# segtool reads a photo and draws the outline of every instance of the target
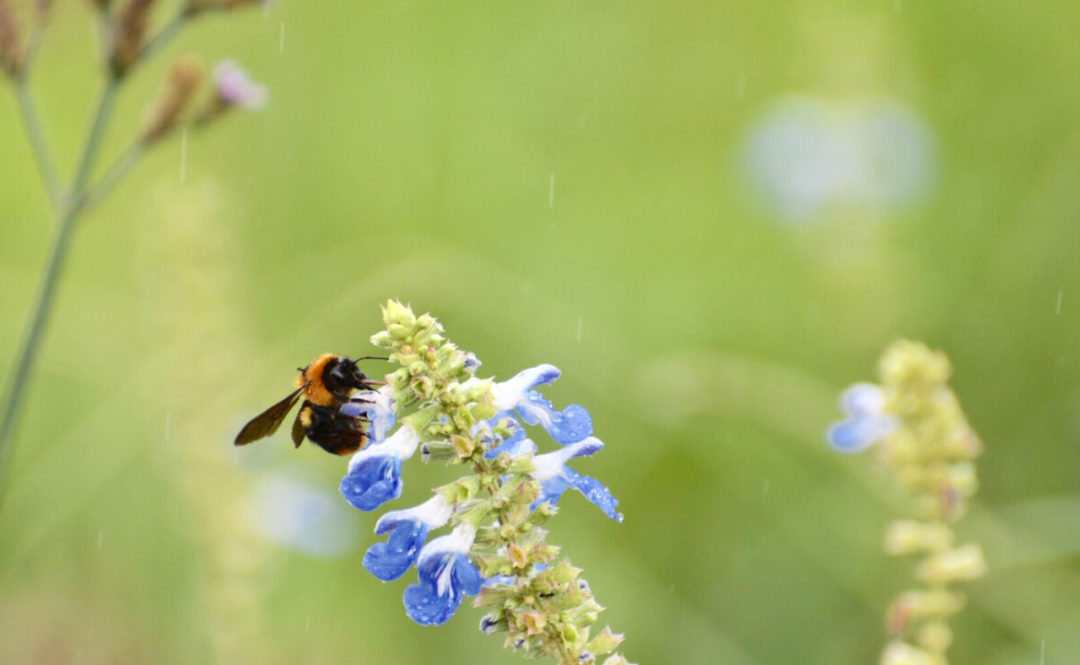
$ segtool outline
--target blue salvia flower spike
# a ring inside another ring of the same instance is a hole
[[[911,500],[913,515],[895,521],[887,528],[884,550],[891,556],[923,555],[914,575],[923,586],[900,593],[888,612],[886,623],[891,637],[880,658],[881,665],[948,665],[946,653],[954,638],[948,620],[965,606],[964,597],[951,588],[953,583],[975,580],[986,574],[987,566],[981,547],[975,542],[957,546],[953,524],[963,517],[978,485],[974,460],[980,455],[983,447],[947,383],[952,368],[945,355],[916,342],[898,341],[883,354],[879,367],[881,384],[856,384],[843,393],[840,403],[848,418],[832,427],[827,434],[828,443],[839,452],[855,453],[876,445],[879,459]]]
[[[400,368],[385,377],[388,385],[376,395],[362,394],[347,407],[370,417],[372,445],[355,455],[341,484],[341,493],[356,507],[369,511],[402,494],[402,463],[420,449],[422,462],[438,460],[467,470],[464,476],[436,490],[435,497],[417,507],[387,513],[376,525],[376,532],[388,539],[370,546],[363,565],[380,580],[398,579],[411,567],[417,568],[418,580],[403,592],[406,614],[420,625],[438,625],[450,620],[467,596],[477,595],[473,605],[489,609],[480,626],[484,633],[505,632],[507,645],[519,650],[526,658],[551,657],[563,665],[596,665],[598,655],[613,653],[623,638],[607,629],[590,633],[602,608],[593,598],[588,585],[567,559],[557,560],[558,548],[545,543],[547,532],[540,526],[558,512],[555,504],[568,488],[577,489],[608,516],[621,521],[617,501],[600,481],[580,474],[567,465],[571,458],[594,455],[604,444],[594,436],[590,412],[576,404],[559,411],[536,389],[559,379],[560,371],[548,363],[530,368],[501,383],[474,376],[481,363],[474,354],[461,351],[443,336],[443,327],[429,315],[417,316],[400,302],[390,301],[383,310],[386,329],[371,338]],[[542,454],[525,427],[539,425],[557,445],[556,451]],[[448,525],[452,532],[425,543],[432,531]],[[604,660],[604,665],[630,665],[617,653]],[[396,420],[399,428],[383,440]]]

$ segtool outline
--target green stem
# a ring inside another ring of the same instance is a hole
[[[100,180],[88,190],[83,201],[82,210],[89,210],[93,208],[108,196],[138,162],[146,150],[147,146],[143,141],[138,141],[133,145],[114,163]]]
[[[29,324],[21,341],[14,368],[5,387],[3,403],[3,414],[0,420],[0,505],[3,501],[7,464],[17,421],[40,345],[43,339],[59,281],[66,262],[68,248],[77,217],[81,211],[85,198],[85,188],[97,159],[103,137],[112,111],[118,80],[110,76],[105,85],[98,104],[69,194],[58,212],[58,221],[34,304]]]
[[[21,73],[23,78],[27,76],[35,61],[40,45],[44,31],[45,25],[45,19],[42,15],[35,16],[35,21],[29,37],[27,45]]]
[[[107,10],[99,10],[97,19],[98,23],[99,51],[101,62],[108,65],[113,34],[113,23],[111,13]]]
[[[55,210],[59,210],[63,203],[63,190],[59,176],[51,159],[49,150],[28,87],[25,74],[14,82],[14,86],[19,106],[40,173],[46,188],[50,203]]]
[[[168,44],[177,35],[187,22],[191,15],[188,11],[182,9],[148,42],[141,49],[136,62],[144,62]]]
[[[86,187],[92,173],[112,110],[120,79],[110,75],[107,79],[100,97],[92,124],[71,186],[68,205],[72,218],[80,211]]]

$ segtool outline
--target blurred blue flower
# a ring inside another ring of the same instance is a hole
[[[408,616],[420,625],[439,625],[445,623],[456,611],[465,595],[476,595],[481,589],[482,581],[479,571],[469,562],[467,555],[475,539],[475,530],[470,524],[462,523],[451,534],[435,539],[422,549],[417,564],[419,583],[409,586],[404,593],[404,602]]]
[[[406,423],[384,442],[370,445],[354,455],[350,462],[348,471],[340,485],[340,491],[347,501],[360,510],[369,511],[374,510],[388,501],[400,497],[403,486],[401,476],[402,461],[412,456],[418,447],[419,437],[412,427]]]
[[[794,222],[808,221],[820,216],[832,204],[845,203],[885,210],[901,208],[918,202],[929,189],[935,174],[935,142],[928,124],[911,108],[893,99],[841,104],[810,97],[799,96],[782,100],[751,129],[747,139],[746,156],[749,173],[769,203],[781,217]]]
[[[255,525],[272,540],[302,554],[318,557],[336,557],[352,551],[358,542],[357,526],[349,511],[331,492],[322,490],[285,475],[276,474],[266,477],[257,488],[250,503]]]
[[[850,387],[841,395],[840,404],[842,409],[849,417],[845,420],[834,424],[829,428],[826,437],[831,447],[842,453],[856,453],[861,452],[886,437],[897,425],[896,418],[885,413],[884,408],[886,398],[883,390],[877,385],[861,383]]]
[[[618,501],[602,483],[595,479],[578,473],[565,465],[570,458],[582,456],[590,456],[603,448],[603,443],[595,437],[589,437],[584,440],[567,446],[560,450],[554,452],[536,456],[533,461],[536,469],[531,476],[541,483],[542,496],[533,506],[546,502],[555,505],[564,492],[570,488],[576,489],[611,518],[621,522],[624,516],[616,511]]]
[[[410,509],[389,512],[383,515],[376,524],[375,533],[379,535],[389,534],[387,542],[374,544],[367,551],[363,560],[364,567],[376,577],[384,581],[394,580],[403,575],[416,560],[431,530],[445,525],[451,516],[452,508],[441,495],[437,494],[425,503]]]

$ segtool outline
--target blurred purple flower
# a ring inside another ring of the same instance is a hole
[[[242,68],[233,60],[224,60],[217,65],[214,72],[214,81],[218,100],[225,106],[256,110],[262,108],[267,101],[268,93],[265,87],[254,82]]]

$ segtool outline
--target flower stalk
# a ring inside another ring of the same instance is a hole
[[[988,569],[979,544],[957,545],[953,525],[965,515],[969,500],[978,489],[974,461],[982,453],[982,444],[966,419],[954,393],[946,385],[952,369],[945,355],[916,342],[901,341],[888,348],[879,365],[881,385],[859,384],[846,391],[841,401],[850,418],[831,427],[828,437],[832,446],[842,452],[857,452],[876,445],[881,461],[915,505],[911,517],[894,521],[887,529],[884,548],[889,556],[922,555],[914,574],[921,586],[901,593],[889,610],[886,623],[891,639],[882,656],[880,665],[948,665],[946,653],[954,638],[947,621],[964,608],[965,598],[953,589],[954,583],[982,578]]]
[[[149,13],[154,0],[131,0],[113,17],[106,2],[97,2],[109,56],[102,72],[103,86],[69,186],[65,187],[55,168],[29,89],[29,74],[51,7],[49,0],[35,1],[34,26],[25,46],[10,0],[0,0],[0,69],[12,83],[36,162],[55,215],[53,235],[26,327],[4,389],[0,411],[0,508],[5,495],[7,468],[19,416],[45,334],[78,219],[91,203],[97,203],[126,175],[142,153],[147,141],[139,138],[134,149],[127,151],[95,186],[92,181],[118,92],[133,67],[145,60],[179,33],[192,12],[184,12],[147,42],[146,37]],[[164,122],[150,128],[156,140],[173,129],[197,82],[189,75],[178,75],[174,69],[171,86],[183,95],[174,98]]]
[[[3,399],[3,413],[0,417],[0,507],[4,498],[8,456],[16,424],[29,381],[44,335],[61,275],[65,266],[70,242],[85,191],[86,183],[97,160],[102,138],[108,124],[118,83],[115,78],[108,78],[102,91],[72,185],[62,204],[31,313],[30,321],[20,343],[15,366],[5,387]]]
[[[357,453],[340,488],[346,499],[360,509],[371,510],[401,495],[401,464],[418,449],[424,462],[438,460],[466,472],[459,479],[435,489],[433,498],[419,507],[387,513],[377,524],[376,533],[388,535],[388,541],[370,547],[363,565],[384,582],[399,578],[414,564],[420,580],[404,591],[407,615],[422,626],[448,622],[466,596],[476,596],[472,605],[487,609],[479,627],[486,634],[504,633],[506,646],[529,658],[548,657],[563,665],[592,665],[599,656],[614,651],[623,639],[607,627],[595,634],[592,630],[602,610],[580,573],[547,539],[548,532],[540,527],[558,512],[557,501],[568,488],[578,489],[607,515],[621,522],[616,501],[604,485],[565,466],[573,457],[590,456],[604,447],[592,434],[592,421],[586,410],[575,404],[559,412],[533,388],[557,380],[560,371],[548,364],[529,369],[502,383],[474,376],[480,362],[445,338],[440,324],[428,314],[418,316],[400,302],[390,301],[383,310],[385,329],[371,338],[400,368],[386,376],[382,407],[374,406],[374,422],[387,413],[401,424],[397,432]],[[561,448],[543,455],[526,435],[525,425],[540,425]],[[430,531],[446,526],[451,533],[424,544]],[[605,665],[626,664],[620,655],[606,658]]]

